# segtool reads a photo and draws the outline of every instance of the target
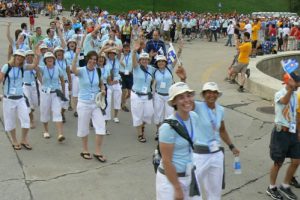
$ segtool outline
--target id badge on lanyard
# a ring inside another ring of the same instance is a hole
[[[295,109],[296,105],[296,101],[294,95],[292,95],[290,105],[291,113],[292,117],[292,121],[290,121],[289,126],[289,132],[292,133],[296,133],[296,123],[295,121],[296,117],[296,113]]]

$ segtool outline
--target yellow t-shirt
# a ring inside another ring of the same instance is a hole
[[[254,25],[252,27],[252,32],[251,39],[255,41],[255,40],[259,40],[258,39],[259,25],[258,24]]]
[[[245,22],[241,22],[239,23],[240,27],[240,30],[243,31],[245,30],[245,24],[246,26]]]
[[[238,61],[239,63],[248,64],[249,62],[249,55],[250,55],[252,50],[252,46],[251,42],[246,42],[242,43],[238,48],[239,48],[239,54]]]

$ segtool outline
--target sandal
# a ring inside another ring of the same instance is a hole
[[[80,154],[81,157],[87,160],[91,160],[92,158],[90,154],[91,153],[85,152],[86,153],[82,152]]]
[[[46,139],[49,139],[50,138],[50,134],[48,132],[44,132],[46,133],[43,133],[43,137]]]
[[[20,144],[12,144],[12,146],[14,149],[15,150],[21,150],[21,148],[22,148]]]
[[[21,143],[21,146],[28,150],[32,150],[32,149],[31,145],[23,143]]]
[[[145,143],[146,141],[146,137],[145,139],[144,135],[139,135],[138,137],[138,141],[142,143]]]
[[[107,161],[105,157],[102,155],[93,154],[94,157],[99,161],[103,163]]]
[[[65,137],[61,134],[60,134],[57,139],[60,143],[61,142],[65,140]]]

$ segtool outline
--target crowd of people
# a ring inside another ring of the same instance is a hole
[[[40,109],[40,120],[43,125],[43,137],[47,139],[53,136],[48,127],[51,117],[56,126],[57,140],[61,144],[67,139],[64,133],[63,124],[68,122],[65,111],[73,111],[78,121],[77,135],[82,141],[81,158],[88,160],[94,158],[105,163],[107,159],[102,150],[103,137],[110,134],[106,124],[112,120],[117,126],[120,121],[119,116],[120,111],[131,113],[132,124],[136,129],[138,142],[146,143],[145,125],[154,123],[157,128],[155,139],[159,141],[159,148],[161,155],[161,161],[158,167],[156,181],[156,199],[202,199],[201,191],[205,191],[205,195],[208,200],[221,199],[224,171],[224,150],[221,146],[221,140],[227,145],[235,157],[240,153],[232,142],[225,127],[224,116],[224,108],[216,102],[222,93],[215,82],[204,83],[200,96],[205,100],[200,102],[194,100],[195,93],[185,82],[188,76],[180,61],[184,40],[190,42],[198,38],[205,38],[210,42],[217,41],[221,38],[228,38],[225,46],[236,46],[237,52],[235,61],[228,71],[228,80],[234,84],[237,73],[242,73],[242,79],[238,91],[243,92],[248,63],[251,57],[258,55],[260,45],[267,41],[278,42],[278,50],[295,50],[298,44],[298,18],[252,18],[235,14],[225,15],[199,14],[191,12],[179,13],[172,12],[148,13],[133,11],[126,14],[111,15],[106,11],[92,12],[75,9],[69,18],[65,17],[52,19],[44,35],[41,26],[29,27],[23,22],[11,37],[11,23],[7,24],[7,38],[9,42],[8,62],[1,68],[0,81],[4,83],[3,110],[5,131],[10,133],[13,149],[18,150],[25,149],[32,150],[30,143],[28,132],[36,126],[36,109]],[[91,154],[88,145],[88,135],[92,126],[95,131],[95,152]],[[279,49],[278,33],[282,30],[281,38],[288,34],[286,48]],[[20,120],[22,131],[21,139],[18,139],[16,132],[16,115]],[[273,183],[268,189],[268,194],[274,199],[279,198]],[[167,120],[176,123],[187,136],[182,137]],[[283,93],[275,100],[286,105],[289,100]],[[288,191],[291,174],[283,187]],[[293,84],[288,90],[289,98],[295,85],[290,82],[286,85]],[[276,161],[277,170],[283,158]],[[175,74],[181,81],[174,83]],[[178,43],[177,51],[171,43]],[[194,192],[190,193],[192,185]],[[285,123],[281,127],[290,125]],[[296,109],[295,102],[292,107]]]

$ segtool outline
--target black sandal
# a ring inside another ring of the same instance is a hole
[[[12,146],[14,149],[15,150],[21,150],[21,148],[22,148],[20,144],[12,144]]]
[[[99,161],[103,163],[106,162],[106,158],[102,155],[93,154],[94,157]]]
[[[28,150],[32,150],[32,149],[31,145],[23,143],[21,143],[21,146]]]
[[[90,153],[85,152],[87,153],[82,152],[81,154],[80,152],[80,156],[85,159],[87,160],[91,160],[92,158],[90,154]]]
[[[146,137],[145,139],[144,135],[139,135],[138,137],[138,141],[142,143],[145,143],[146,141]]]

